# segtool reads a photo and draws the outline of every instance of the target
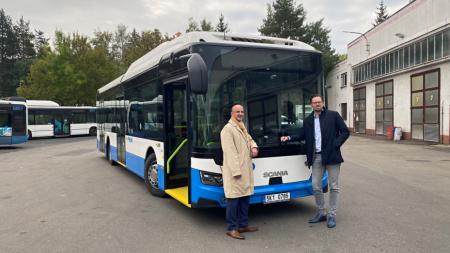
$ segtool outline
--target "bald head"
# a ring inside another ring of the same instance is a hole
[[[240,122],[243,120],[244,114],[244,110],[243,106],[239,104],[236,104],[232,107],[231,112],[231,117],[237,121]]]

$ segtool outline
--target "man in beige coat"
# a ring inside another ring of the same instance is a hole
[[[252,157],[258,156],[258,149],[256,144],[248,133],[243,122],[244,114],[244,110],[243,106],[239,104],[235,104],[231,110],[231,117],[229,121],[224,127],[221,132],[221,142],[223,153],[223,167],[222,171],[225,196],[227,200],[226,220],[227,224],[227,235],[236,239],[246,239],[241,233],[248,232],[253,232],[259,229],[248,225],[248,212],[250,197],[254,192],[254,188],[252,162]]]

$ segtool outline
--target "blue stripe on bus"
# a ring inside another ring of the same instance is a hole
[[[143,158],[128,152],[126,152],[125,164],[126,164],[127,169],[142,178],[144,178],[144,171],[145,159]]]
[[[11,137],[8,136],[8,137],[1,136],[0,139],[0,145],[10,145],[11,143]]]
[[[285,192],[290,192],[291,199],[309,196],[313,195],[312,184],[311,178],[308,180],[299,182],[282,184],[277,185],[259,186],[254,187],[254,194],[250,198],[250,204],[263,203],[264,195]],[[197,204],[200,199],[206,199],[214,201],[218,203],[221,207],[226,207],[226,203],[224,193],[224,191],[222,187],[207,185],[202,184],[200,177],[200,171],[196,169],[192,168],[191,173],[191,204]],[[325,187],[327,184],[328,177],[326,173],[322,180],[322,185]]]
[[[163,166],[159,164],[157,165],[158,167],[158,187],[160,190],[164,190],[165,189],[164,178],[165,180],[165,175],[164,166]]]
[[[117,148],[113,146],[110,146],[110,159],[114,161],[118,161],[118,157]]]
[[[26,136],[1,136],[0,139],[0,145],[8,145],[24,143],[28,141],[28,137]]]
[[[28,141],[28,136],[26,135],[24,136],[12,136],[12,144],[15,144],[24,143]]]

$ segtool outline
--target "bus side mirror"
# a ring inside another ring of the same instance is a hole
[[[198,94],[206,94],[207,92],[208,87],[207,74],[207,68],[205,63],[201,57],[200,55],[194,53],[189,59],[187,62],[188,74],[190,82],[190,88],[193,93]]]

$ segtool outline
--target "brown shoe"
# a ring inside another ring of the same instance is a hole
[[[240,228],[239,227],[238,232],[241,233],[250,232],[254,232],[258,231],[258,228],[256,227],[250,226],[246,226],[248,227]]]
[[[240,234],[237,230],[230,230],[232,231],[227,231],[226,234],[231,237],[235,239],[237,239],[244,240],[245,238],[244,236]]]

